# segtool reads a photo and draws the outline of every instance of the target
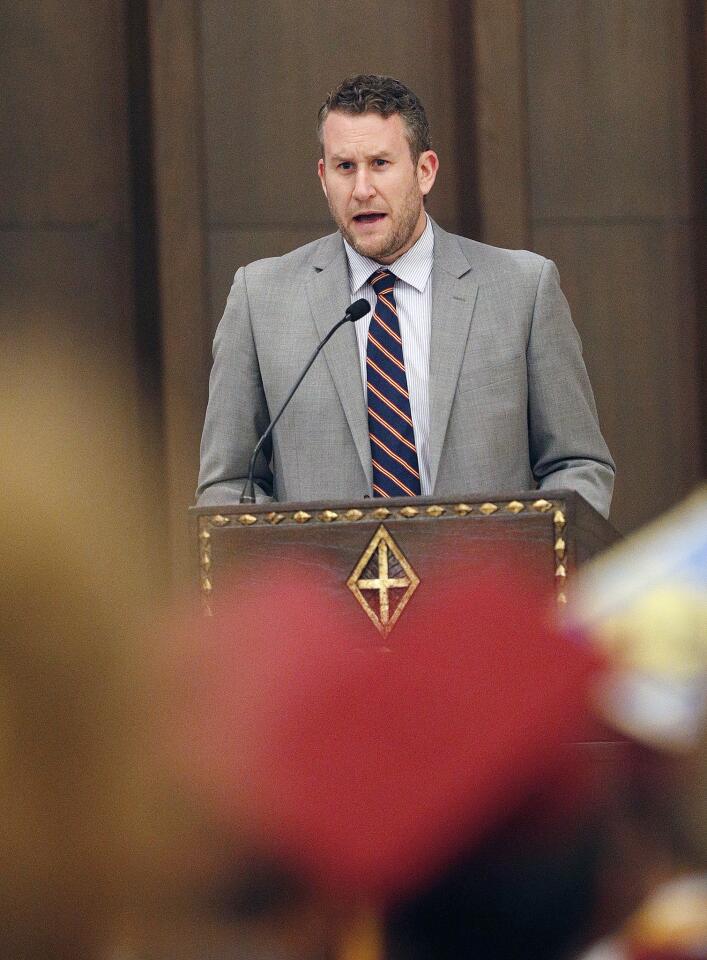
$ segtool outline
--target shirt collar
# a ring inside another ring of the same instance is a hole
[[[427,283],[433,266],[434,234],[430,219],[426,214],[426,228],[413,246],[394,262],[385,266],[393,272],[397,278],[409,284],[422,293]],[[364,287],[372,273],[381,267],[381,263],[361,255],[344,239],[344,244],[347,257],[352,295]]]

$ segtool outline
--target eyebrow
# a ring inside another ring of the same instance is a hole
[[[376,159],[390,159],[392,155],[388,150],[383,150],[378,152],[374,152],[368,155],[365,159],[369,160]],[[352,162],[350,155],[338,154],[331,154],[328,159],[333,162]]]

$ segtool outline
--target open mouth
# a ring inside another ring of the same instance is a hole
[[[369,213],[364,213],[354,216],[353,220],[359,223],[374,223],[381,220],[386,216],[383,213],[371,212]]]

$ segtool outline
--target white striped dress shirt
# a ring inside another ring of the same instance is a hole
[[[367,279],[383,266],[396,275],[394,294],[398,315],[418,461],[422,495],[431,494],[429,454],[430,415],[429,410],[429,381],[431,314],[431,273],[433,264],[434,236],[431,222],[427,217],[426,229],[411,249],[392,264],[384,265],[361,255],[344,240],[348,263],[352,301],[362,297],[368,300],[373,311],[376,303],[376,294]],[[355,323],[364,393],[366,389],[366,355],[368,330],[371,313]]]

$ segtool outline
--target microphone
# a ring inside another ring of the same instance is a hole
[[[344,317],[330,332],[320,346],[323,346],[336,329],[346,321],[354,322],[366,315],[371,309],[369,301],[364,298],[360,298],[352,303],[347,309]]]
[[[255,504],[254,474],[255,464],[258,454],[286,408],[318,355],[326,344],[340,327],[347,322],[354,322],[367,314],[371,308],[368,300],[362,298],[353,302],[347,309],[343,318],[335,324],[317,346],[305,365],[300,375],[284,401],[278,412],[269,424],[265,431],[258,441],[250,459],[248,476],[239,501],[240,504]]]

